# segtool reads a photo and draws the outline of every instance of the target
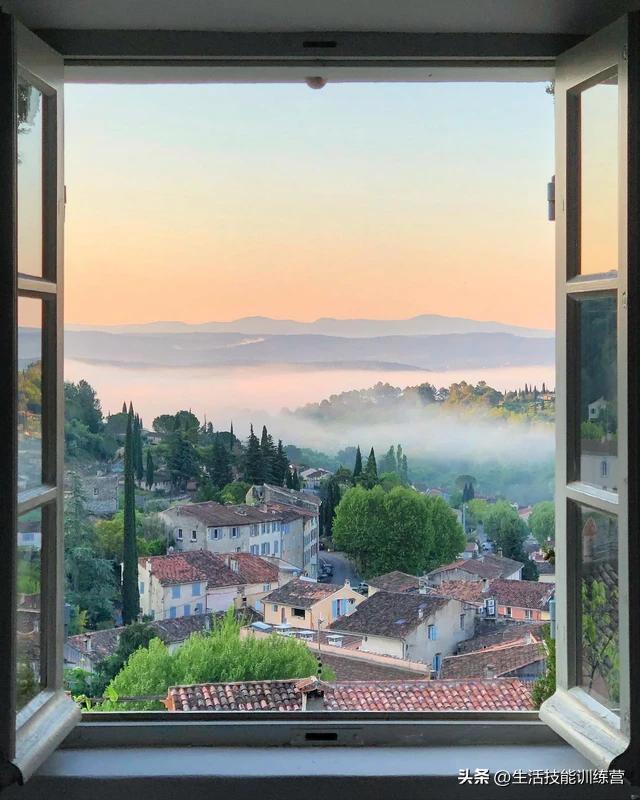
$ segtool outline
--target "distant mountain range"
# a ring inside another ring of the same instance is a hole
[[[358,338],[479,333],[505,333],[528,338],[552,338],[554,334],[548,330],[522,327],[493,321],[484,321],[430,314],[425,314],[402,320],[350,319],[321,318],[311,322],[302,322],[291,320],[282,320],[259,316],[246,317],[232,321],[191,324],[182,322],[162,321],[140,324],[106,326],[94,325],[68,325],[66,330],[99,330],[114,333],[145,333],[149,334],[184,333],[240,333],[250,335],[269,335],[273,336],[310,334],[326,336]]]
[[[526,337],[505,333],[478,333],[427,335],[402,335],[361,338],[306,334],[292,335],[255,335],[243,333],[110,333],[102,331],[71,331],[65,333],[65,357],[96,363],[144,367],[221,367],[284,364],[327,369],[411,369],[436,370],[552,364],[554,359],[554,339],[549,337]],[[27,356],[27,336],[23,331],[23,352]],[[31,345],[37,350],[37,340]]]

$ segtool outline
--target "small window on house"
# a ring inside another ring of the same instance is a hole
[[[191,540],[192,542],[196,542],[197,540],[197,532],[196,530],[192,530],[191,535]]]
[[[139,582],[139,594],[142,595],[144,594],[144,590],[145,586],[144,582]]]
[[[510,617],[512,616],[512,608],[510,607],[506,607],[505,610],[505,616]]]
[[[192,596],[196,596],[200,594],[201,592],[201,585],[198,581],[192,585]]]
[[[259,546],[257,545],[251,545],[250,548],[250,553],[255,555],[259,555]]]
[[[217,540],[222,538],[220,529],[218,528],[214,528],[209,531],[210,540]]]
[[[439,674],[441,666],[441,653],[437,653],[433,656],[432,663],[432,670],[437,674]]]
[[[232,538],[237,538],[238,534],[238,529],[237,527],[233,527],[231,531]]]
[[[173,599],[179,599],[181,596],[181,586],[179,585],[175,585],[171,587],[171,595]]]
[[[437,627],[433,624],[429,624],[427,630],[428,639],[431,640],[436,640],[437,638]]]
[[[191,615],[191,608],[190,604],[185,604],[183,613],[185,617]]]
[[[601,477],[607,477],[608,475],[608,464],[606,460],[601,461]]]
[[[459,628],[463,631],[465,627],[466,615],[465,613],[461,613],[459,616]]]
[[[174,620],[177,616],[177,609],[175,606],[171,606],[169,610],[169,618]]]
[[[295,617],[304,618],[305,616],[305,610],[303,609],[297,608],[293,608],[292,611],[292,615]]]
[[[183,540],[183,530],[179,528],[177,531],[177,540]]]
[[[263,591],[267,592],[270,591],[270,583],[264,583],[263,586]]]
[[[529,620],[533,619],[533,611],[530,609],[525,609],[524,614],[525,619]]]
[[[277,612],[278,610],[278,606],[277,604],[273,604],[272,606],[272,610],[273,612]]]
[[[277,555],[278,551],[279,544],[277,540],[273,542],[273,553]]]
[[[242,550],[243,549],[239,546],[235,548],[235,552],[238,553],[240,553]]]
[[[94,496],[97,496],[98,494],[98,488],[94,486],[93,491]]]

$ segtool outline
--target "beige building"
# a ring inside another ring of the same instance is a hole
[[[263,598],[263,607],[264,622],[273,626],[288,624],[294,627],[313,630],[324,629],[340,617],[351,614],[365,598],[351,587],[348,580],[343,585],[320,583],[304,578],[300,578],[291,581]]]
[[[250,554],[232,554],[222,555],[201,550],[160,556],[139,558],[139,585],[141,612],[154,620],[171,619],[214,612],[224,612],[230,607],[238,608],[249,607],[260,610],[262,597],[280,585],[278,567]]]
[[[379,591],[365,600],[350,616],[338,620],[330,626],[331,631],[343,633],[357,633],[363,637],[360,651],[392,656],[399,659],[417,661],[431,665],[432,672],[436,678],[441,668],[443,658],[456,652],[459,642],[472,637],[475,631],[475,610],[459,600],[423,593],[401,593]]]
[[[160,513],[172,536],[177,550],[184,552],[202,550],[223,554],[228,553],[246,553],[258,556],[269,556],[284,560],[311,577],[317,577],[317,560],[319,527],[317,510],[312,513],[308,508],[270,503],[259,505],[240,504],[236,505],[224,505],[213,502],[179,504]]]

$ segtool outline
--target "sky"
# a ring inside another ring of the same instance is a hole
[[[301,85],[66,85],[65,90],[65,180],[67,187],[65,242],[65,316],[68,323],[116,324],[170,319],[194,323],[258,315],[309,321],[323,316],[393,319],[431,312],[547,328],[554,326],[554,225],[547,221],[546,184],[553,173],[553,100],[542,84],[392,84],[330,84],[318,92]]]

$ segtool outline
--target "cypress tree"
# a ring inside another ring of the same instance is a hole
[[[125,414],[127,413],[127,407],[126,402],[123,402],[122,413]]]
[[[359,445],[357,447],[356,454],[355,463],[353,471],[353,479],[354,485],[362,473],[362,457]]]
[[[249,438],[247,442],[245,457],[245,462],[244,477],[246,482],[259,485],[264,483],[264,468],[260,443],[253,430],[253,425],[251,425]]]
[[[278,440],[274,469],[274,482],[279,486],[284,486],[289,470],[289,461],[283,446],[282,440]]]
[[[124,625],[128,625],[137,620],[140,610],[140,605],[138,581],[138,563],[136,533],[135,504],[135,479],[134,470],[135,466],[134,423],[133,406],[129,407],[125,444],[124,489],[124,532],[123,555],[122,600],[122,616]]]
[[[398,443],[396,451],[396,472],[400,475],[402,474],[403,458],[403,451],[402,446]]]
[[[152,455],[150,447],[147,449],[146,468],[146,485],[149,490],[152,487],[154,482],[154,476],[155,468]]]
[[[408,469],[408,463],[407,456],[403,454],[402,460],[401,481],[405,484],[409,484]]]
[[[135,476],[138,483],[142,482],[144,475],[144,465],[142,443],[142,422],[139,416],[136,414],[134,418],[134,425],[133,429],[134,437],[134,458]]]
[[[301,490],[301,484],[297,469],[294,469],[291,482],[292,484],[291,488],[294,490],[299,491]]]
[[[285,484],[286,488],[291,489],[293,488],[293,475],[291,470],[288,466],[286,473],[285,480]]]
[[[228,484],[232,482],[233,477],[229,459],[229,454],[226,448],[222,443],[219,436],[216,435],[213,450],[213,462],[211,472],[211,478],[214,485],[221,489]]]
[[[373,488],[378,482],[377,466],[374,448],[372,447],[369,454],[364,474],[366,484],[369,488]]]
[[[235,441],[233,423],[231,420],[230,427],[230,451],[232,451],[234,446]]]
[[[260,447],[262,458],[264,477],[265,483],[274,483],[277,469],[276,464],[277,451],[272,437],[268,432],[266,426],[263,426],[260,443]]]

